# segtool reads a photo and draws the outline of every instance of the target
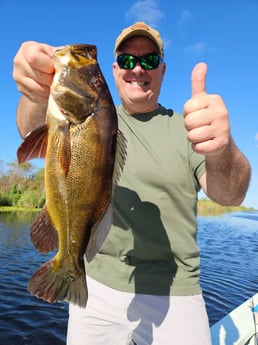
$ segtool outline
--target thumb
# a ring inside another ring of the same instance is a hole
[[[206,64],[202,62],[194,66],[191,77],[192,97],[194,97],[201,94],[206,93],[206,80],[207,70],[208,68]]]

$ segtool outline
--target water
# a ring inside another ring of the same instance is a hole
[[[31,274],[45,261],[53,257],[53,253],[41,255],[35,250],[31,242],[29,234],[29,228],[32,220],[35,216],[22,213],[18,216],[14,213],[1,214],[0,212],[0,334],[1,344],[10,345],[25,345],[29,344],[38,345],[48,344],[55,345],[65,345],[66,327],[68,313],[67,304],[50,304],[34,297],[27,292],[27,285]]]
[[[8,213],[0,214],[0,335],[1,343],[7,345],[25,345],[29,344],[38,345],[48,344],[55,345],[65,345],[66,329],[68,314],[68,309],[65,303],[50,304],[34,297],[29,294],[26,287],[31,274],[45,261],[53,257],[53,253],[41,255],[34,249],[29,236],[29,227],[35,215]],[[201,250],[201,282],[211,325],[258,291],[258,212],[238,213],[216,217],[198,217],[199,233],[198,240]]]
[[[201,251],[201,282],[211,325],[220,319],[251,296],[258,292],[258,212],[240,212],[218,217],[201,217],[198,219],[199,223],[199,236],[198,240]]]

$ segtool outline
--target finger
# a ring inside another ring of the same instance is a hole
[[[193,69],[191,77],[192,95],[192,97],[206,93],[206,81],[207,69],[207,65],[204,63],[198,63]]]
[[[211,127],[208,125],[203,125],[203,126],[191,129],[192,130],[188,131],[188,139],[190,142],[195,144],[199,142],[204,142],[214,138],[214,136]]]
[[[52,58],[55,50],[55,49],[56,48],[45,45],[40,45],[40,50],[35,52],[35,54],[33,54],[28,58],[30,66],[33,68],[44,73],[51,74],[55,73],[54,72],[54,66]]]
[[[22,79],[27,77],[34,79],[38,82],[48,85],[51,81],[51,77],[54,73],[54,67],[52,57],[56,48],[35,42],[24,42],[18,52],[14,58],[13,76],[16,81],[22,83]]]
[[[195,128],[197,128],[211,124],[212,120],[209,113],[207,113],[206,109],[202,109],[195,111],[191,111],[191,113],[186,116],[185,117],[185,128],[189,131]]]
[[[39,70],[35,69],[34,69],[32,70],[31,71],[31,75],[32,79],[33,79],[37,82],[43,85],[50,86],[52,82],[54,74],[55,73],[49,73],[43,72]]]
[[[192,143],[192,149],[197,153],[207,155],[212,154],[212,153],[216,147],[216,144],[213,139],[208,140],[203,142],[200,142]]]
[[[38,103],[43,103],[41,104],[47,103],[50,92],[50,87],[47,85],[45,85],[38,83],[34,80],[30,78],[25,78],[23,82],[23,84],[17,84],[18,90],[33,102]]]

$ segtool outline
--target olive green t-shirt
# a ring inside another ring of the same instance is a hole
[[[130,115],[120,106],[118,107],[119,127],[127,140],[127,156],[123,172],[115,191],[114,202],[114,215],[113,224],[105,241],[93,261],[86,264],[87,275],[110,287],[121,291],[160,295],[189,295],[201,293],[199,282],[200,264],[199,249],[196,243],[197,230],[196,217],[197,193],[200,189],[199,179],[205,171],[205,157],[191,150],[191,145],[188,141],[183,116],[161,106],[156,111],[146,114]]]

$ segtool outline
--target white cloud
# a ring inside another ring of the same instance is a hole
[[[185,48],[185,52],[188,53],[194,54],[199,56],[200,55],[201,55],[206,48],[206,44],[205,46],[204,42],[201,41],[193,45],[189,46]]]
[[[182,11],[178,20],[177,21],[177,26],[180,28],[186,24],[186,23],[190,21],[192,17],[192,13],[190,11],[186,10],[185,10],[183,11]]]
[[[258,141],[258,133],[256,133],[255,138],[256,141]]]
[[[151,26],[156,27],[159,22],[165,17],[165,14],[160,10],[158,5],[156,1],[154,0],[137,0],[128,11],[126,15],[127,19],[132,20],[139,21],[143,21],[147,23],[147,24]]]

